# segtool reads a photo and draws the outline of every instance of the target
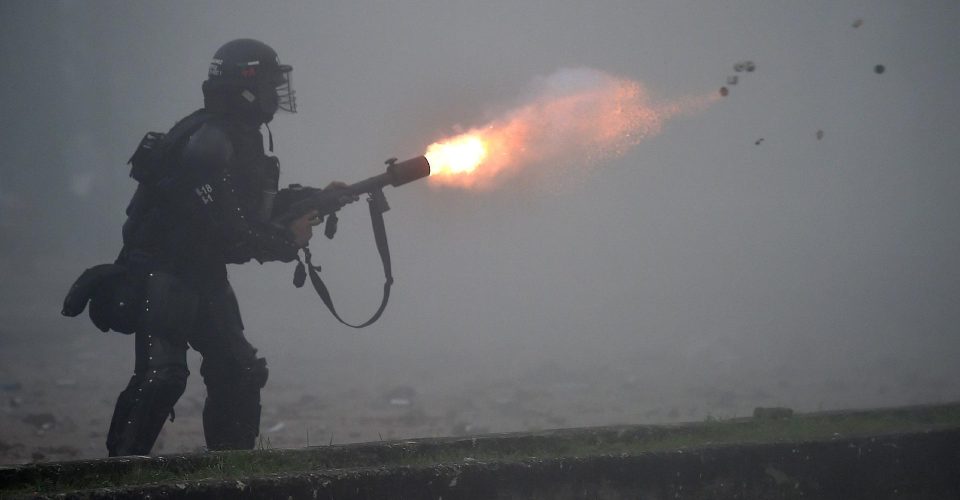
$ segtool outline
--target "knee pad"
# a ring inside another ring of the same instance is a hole
[[[153,394],[159,402],[173,406],[185,390],[189,372],[185,367],[178,365],[167,365],[148,370],[144,375],[142,385],[143,391]]]
[[[205,358],[201,368],[201,373],[207,386],[216,388],[227,387],[259,390],[266,384],[269,374],[265,358],[253,358],[247,361],[240,362],[219,358]]]
[[[121,394],[117,402],[107,438],[107,447],[110,456],[149,453],[167,417],[172,418],[174,405],[184,391],[189,372],[184,365],[163,365],[156,368],[152,368],[141,374],[135,375],[128,386]]]
[[[241,383],[249,387],[253,387],[260,389],[264,387],[267,381],[269,374],[269,372],[265,358],[256,358],[252,363],[243,367],[243,371],[241,377]]]

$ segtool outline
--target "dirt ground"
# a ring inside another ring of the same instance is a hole
[[[430,362],[415,358],[332,347],[321,354],[291,349],[267,352],[272,375],[263,393],[261,446],[271,449],[312,445],[615,424],[678,422],[749,415],[756,406],[790,406],[800,411],[883,406],[960,400],[960,392],[952,369],[919,370],[915,367],[881,360],[877,368],[865,371],[860,364],[830,378],[815,370],[765,370],[737,368],[743,361],[702,354],[672,357],[655,350],[645,355],[626,354],[614,360],[584,355],[563,359],[535,358],[533,362],[495,364],[488,354],[465,353]],[[86,326],[69,331],[53,326],[14,327],[8,323],[0,327],[0,464],[104,457],[105,436],[115,398],[132,372],[132,337],[97,332]],[[191,353],[189,386],[175,408],[176,421],[167,423],[154,449],[155,454],[203,450],[201,417],[204,395],[197,353]],[[251,339],[262,347],[265,339]]]

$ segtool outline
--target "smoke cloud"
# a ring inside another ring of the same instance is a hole
[[[535,80],[528,95],[517,105],[489,123],[431,145],[427,153],[435,172],[434,185],[489,188],[526,170],[533,170],[536,175],[550,174],[553,179],[575,179],[607,160],[621,156],[637,144],[660,133],[666,120],[676,116],[705,108],[713,100],[705,97],[656,102],[641,82],[619,77],[592,68],[566,68]]]

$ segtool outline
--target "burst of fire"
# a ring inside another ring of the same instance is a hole
[[[483,139],[478,134],[464,134],[440,143],[436,143],[428,147],[426,154],[431,165],[434,173],[447,175],[468,174],[474,172],[487,156],[487,148]]]
[[[613,77],[596,70],[565,70],[545,80],[541,92],[528,102],[504,114],[502,118],[430,145],[425,154],[431,166],[431,184],[464,187],[489,187],[527,167],[548,165],[554,168],[593,166],[602,160],[622,155],[639,142],[660,132],[665,119],[703,108],[716,98],[708,97],[654,104],[640,82]]]

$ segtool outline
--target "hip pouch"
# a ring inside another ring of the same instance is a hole
[[[143,280],[131,273],[126,266],[119,264],[102,264],[86,269],[73,284],[65,297],[62,314],[73,318],[83,312],[89,302],[89,316],[94,325],[103,332],[111,330],[125,334],[134,333],[138,327],[144,300],[144,289]]]

